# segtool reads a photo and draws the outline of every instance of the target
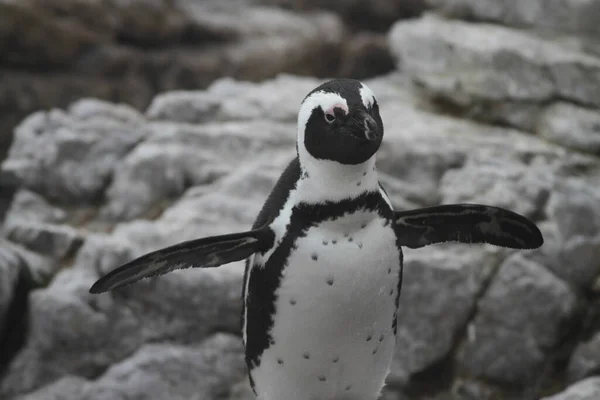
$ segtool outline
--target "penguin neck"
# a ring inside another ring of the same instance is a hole
[[[334,161],[317,159],[308,154],[299,153],[299,158],[301,170],[300,177],[296,187],[297,193],[303,202],[315,204],[327,202],[335,202],[356,197],[367,191],[379,191],[379,185],[374,156],[363,163],[354,165],[346,165]]]

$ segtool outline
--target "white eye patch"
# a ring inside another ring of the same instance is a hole
[[[325,113],[333,111],[334,108],[341,108],[347,114],[349,110],[347,103],[347,101],[338,94],[329,92],[323,92],[319,91],[313,93],[304,100],[301,106],[298,118],[298,137],[303,143],[304,132],[306,128],[306,125],[314,109],[320,107]]]
[[[363,83],[361,83],[362,86],[359,91],[363,104],[367,109],[370,109],[375,102],[375,97],[373,92]]]

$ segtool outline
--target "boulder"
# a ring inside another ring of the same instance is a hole
[[[527,28],[533,28],[545,31],[558,31],[586,36],[597,36],[600,32],[597,21],[600,16],[600,5],[593,0],[530,0],[526,1],[512,0],[427,0],[428,4],[448,15],[476,21],[492,21],[504,25]]]
[[[567,370],[569,381],[574,382],[578,381],[599,373],[600,371],[600,332],[598,332],[588,340],[580,343],[575,349],[570,358]]]
[[[106,114],[101,118],[95,118],[93,113],[88,115],[78,115],[77,110],[79,108],[76,104],[72,113],[56,110],[36,113],[29,117],[16,129],[14,143],[7,158],[2,165],[2,170],[14,173],[24,187],[42,194],[51,199],[63,204],[78,203],[91,203],[98,200],[112,176],[113,171],[122,157],[137,144],[144,135],[135,122],[123,121],[120,112],[113,118]],[[105,111],[107,107],[100,105]]]
[[[74,376],[67,376],[29,395],[17,398],[23,400],[96,400],[105,399],[116,400],[154,398],[183,400],[194,399],[200,400],[205,399],[227,398],[233,384],[243,379],[245,368],[243,357],[243,349],[240,339],[232,335],[216,334],[196,346],[175,346],[168,344],[146,344],[134,354],[122,362],[114,365],[93,382]]]
[[[335,75],[339,68],[342,43],[346,36],[343,22],[334,14],[322,11],[303,14],[272,7],[259,6],[250,1],[225,2],[184,0],[26,0],[22,1],[2,0],[0,6],[0,45],[0,53],[8,55],[0,60],[0,158],[2,160],[12,140],[12,130],[24,117],[35,111],[66,106],[82,98],[90,97],[129,104],[139,109],[147,107],[156,93],[169,90],[205,88],[218,77],[229,76],[250,80],[262,80],[283,72],[322,76]]]
[[[415,250],[406,250],[398,325],[398,335],[395,359],[389,380],[400,383],[415,374],[427,370],[448,356],[465,328],[474,311],[478,296],[488,283],[503,256],[494,248],[483,252],[480,246],[450,245],[445,246],[439,245],[422,252]]]
[[[401,1],[387,0],[377,0],[373,1],[365,0],[344,0],[333,2],[322,0],[305,0],[301,1],[289,0],[260,0],[262,4],[278,5],[286,8],[290,8],[300,10],[308,10],[323,9],[333,11],[340,15],[349,26],[354,30],[365,30],[379,32],[385,32],[396,20],[415,17],[421,14],[426,8],[426,0],[405,0]]]
[[[548,140],[559,144],[566,147],[585,152],[589,152],[596,155],[600,155],[600,111],[591,109],[584,108],[567,103],[556,103],[551,106],[546,108],[541,114],[535,130],[539,135]]]
[[[486,23],[475,24],[444,19],[433,15],[428,15],[421,19],[397,22],[388,35],[391,50],[401,68],[411,74],[424,95],[441,110],[490,123],[512,126],[527,131],[535,131],[541,113],[547,104],[559,99],[577,104],[576,113],[586,117],[580,124],[588,124],[594,114],[580,107],[600,108],[600,88],[600,59],[553,40],[536,36],[526,32]],[[542,125],[546,136],[549,130]],[[555,109],[550,109],[549,113],[557,113]]]
[[[600,378],[596,377],[592,377],[578,382],[572,385],[562,392],[552,396],[545,397],[541,400],[596,400],[600,394]]]
[[[516,385],[525,385],[539,377],[540,368],[545,360],[545,351],[556,347],[569,330],[577,315],[577,297],[571,288],[563,281],[556,277],[542,266],[517,253],[507,259],[502,265],[486,291],[478,302],[476,316],[469,326],[466,337],[458,353],[459,364],[471,376],[487,378],[493,381]]]
[[[147,342],[167,341],[179,345],[199,344],[212,333],[220,331],[239,332],[241,277],[239,266],[212,270],[196,270],[173,274],[165,280],[147,282],[100,296],[89,295],[88,289],[101,273],[110,270],[132,258],[140,249],[123,236],[108,237],[97,235],[89,238],[79,252],[74,267],[60,271],[47,288],[34,291],[30,299],[29,337],[25,346],[10,365],[0,386],[0,394],[5,399],[36,390],[66,376],[74,375],[90,379],[97,377],[110,366],[129,357]]]

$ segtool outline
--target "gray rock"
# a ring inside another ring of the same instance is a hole
[[[439,245],[423,251],[406,251],[402,292],[401,296],[396,353],[390,379],[401,383],[401,378],[423,371],[446,357],[453,347],[455,342],[459,338],[474,310],[477,297],[489,280],[502,258],[502,253],[494,249],[484,251],[478,246],[452,245],[443,246]]]
[[[527,130],[534,130],[541,106],[558,98],[596,108],[600,106],[600,85],[591,82],[600,82],[600,59],[588,55],[548,39],[540,38],[530,34],[491,24],[471,24],[459,21],[451,21],[428,15],[420,19],[396,23],[389,34],[390,47],[402,69],[412,74],[426,95],[445,110],[483,121],[515,126]]]
[[[374,31],[382,32],[387,30],[393,22],[399,19],[410,18],[417,16],[426,8],[426,1],[422,0],[406,0],[402,1],[386,0],[368,1],[370,0],[344,0],[333,2],[321,0],[307,0],[300,2],[292,0],[260,0],[261,3],[268,4],[276,4],[284,7],[305,10],[324,9],[334,11],[342,17],[350,26],[353,30]]]
[[[199,400],[208,399],[227,398],[233,384],[244,378],[245,366],[241,341],[238,337],[222,334],[218,334],[206,340],[196,347],[167,344],[147,344],[140,348],[133,356],[109,369],[96,381],[86,387],[80,397],[73,397],[72,400],[92,400],[147,399],[152,398],[182,400],[194,399]]]
[[[515,160],[486,156],[484,151],[477,151],[465,164],[462,168],[448,171],[441,180],[442,203],[460,203],[464,202],[488,204],[509,209],[533,218],[543,212],[553,184],[554,178],[547,170],[532,168],[528,165]],[[470,184],[464,185],[464,181]]]
[[[20,244],[33,251],[53,258],[57,260],[63,260],[74,255],[85,239],[82,234],[76,229],[67,225],[59,225],[44,223],[24,222],[8,224],[5,228],[5,234],[8,239],[16,243]]]
[[[85,118],[81,118],[56,110],[46,112],[39,112],[26,119],[15,131],[15,138],[8,157],[2,165],[2,169],[15,173],[25,187],[65,204],[72,202],[90,202],[98,200],[110,179],[119,160],[142,138],[142,134],[135,125],[124,123],[120,120]]]
[[[231,391],[233,384],[244,378],[245,370],[241,340],[237,337],[224,334],[216,334],[196,346],[187,346],[167,344],[148,344],[143,346],[129,358],[112,366],[98,378],[94,380],[88,380],[75,376],[67,376],[30,394],[18,397],[17,400],[91,400],[108,399],[112,400],[139,399],[207,399],[226,398]]]
[[[467,337],[458,355],[459,364],[471,375],[509,384],[526,385],[539,373],[539,369],[545,358],[544,351],[555,347],[564,336],[577,311],[577,297],[569,286],[538,264],[517,253],[509,258],[503,263],[488,289],[478,303],[478,312],[468,330]]]
[[[61,265],[58,260],[48,256],[37,253],[11,241],[2,240],[2,245],[20,257],[23,261],[23,265],[26,269],[27,281],[28,279],[27,286],[34,287],[39,287],[46,286],[61,267]]]
[[[387,74],[395,69],[395,61],[390,53],[386,36],[381,34],[374,34],[361,32],[344,42],[344,47],[342,51],[340,68],[337,76],[358,79],[362,79]]]
[[[42,388],[26,395],[16,397],[15,400],[70,400],[81,399],[88,381],[85,379],[75,376],[66,376],[49,385],[45,386]]]
[[[571,356],[567,369],[568,378],[570,382],[575,382],[596,374],[600,373],[600,332],[597,333],[588,340],[578,344]]]
[[[551,197],[548,202],[548,214],[557,224],[561,235],[566,238],[570,238],[580,235],[591,237],[600,233],[600,187],[597,186],[595,180],[571,177],[573,178],[562,180],[556,183]]]
[[[600,30],[596,22],[600,16],[600,7],[597,2],[590,0],[581,1],[577,0],[531,0],[525,1],[507,0],[428,0],[428,4],[439,9],[443,12],[451,15],[481,21],[493,21],[505,25],[520,27],[530,27],[545,30],[570,32],[584,35],[597,36]]]
[[[593,110],[583,108],[567,103],[557,103],[545,109],[539,118],[536,132],[548,140],[576,150],[593,153],[597,155],[600,154],[600,112]]]
[[[600,255],[600,235],[593,236],[575,235],[566,238],[560,231],[555,220],[540,223],[539,226],[544,238],[544,244],[541,248],[525,253],[525,257],[534,261],[552,271],[555,275],[578,288],[586,290],[592,288],[595,280],[600,272],[600,267],[596,261]],[[573,218],[576,218],[577,212],[573,212]]]
[[[125,158],[107,191],[108,204],[101,210],[101,217],[109,219],[130,219],[141,216],[153,207],[181,195],[189,186],[206,186],[230,173],[238,164],[257,158],[261,158],[260,154],[266,149],[271,152],[276,148],[285,147],[294,148],[295,126],[291,124],[274,123],[260,120],[247,123],[222,123],[193,127],[172,123],[156,123],[147,127],[149,138]],[[213,151],[217,147],[219,152]]]
[[[5,326],[5,318],[14,295],[15,288],[20,271],[20,269],[25,267],[24,262],[20,255],[10,247],[6,246],[5,243],[0,242],[0,333],[4,332]]]
[[[159,0],[112,1],[100,0],[26,0],[17,2],[6,0],[0,2],[0,37],[17,39],[0,42],[0,51],[6,55],[0,68],[0,102],[4,107],[0,119],[0,156],[10,144],[12,130],[26,116],[35,111],[67,106],[85,96],[126,103],[141,109],[147,107],[155,94],[169,90],[206,88],[211,82],[223,76],[230,76],[250,80],[263,80],[284,72],[308,75],[331,76],[338,70],[342,44],[346,36],[343,23],[336,15],[325,12],[302,14],[275,8],[260,7],[250,0],[231,1]]]
[[[30,330],[27,344],[10,366],[0,386],[0,395],[4,398],[25,394],[68,375],[74,375],[92,379],[111,365],[130,356],[145,343],[168,340],[176,344],[198,344],[212,333],[221,330],[232,332],[239,332],[241,277],[240,265],[212,270],[194,270],[171,274],[163,279],[150,281],[115,292],[99,296],[89,295],[88,289],[101,273],[110,270],[132,258],[136,245],[126,237],[117,235],[111,238],[98,235],[88,238],[77,256],[74,267],[60,271],[47,288],[32,292],[30,303]]]
[[[596,400],[600,395],[600,377],[594,377],[583,380],[576,383],[567,388],[566,390],[556,395],[545,397],[541,400]]]
[[[296,122],[299,106],[305,95],[320,83],[318,79],[294,77],[283,74],[273,79],[259,84],[234,80],[230,78],[223,78],[216,81],[204,91],[179,91],[169,92],[156,96],[147,111],[147,115],[151,119],[193,123],[256,119],[263,119],[287,122]]]
[[[230,396],[227,400],[256,400],[256,396],[252,390],[248,379],[246,379],[233,386],[231,392]]]
[[[67,214],[64,210],[55,206],[51,205],[40,195],[36,193],[25,189],[20,189],[15,195],[7,212],[4,223],[7,227],[19,221],[29,221],[57,223],[65,221]]]

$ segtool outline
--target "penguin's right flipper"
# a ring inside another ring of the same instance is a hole
[[[99,279],[89,290],[93,294],[101,293],[133,283],[143,279],[162,275],[177,269],[196,268],[211,268],[232,262],[242,260],[269,246],[269,241],[271,237],[269,228],[263,228],[246,232],[215,236],[183,242],[163,249],[152,252],[131,261],[115,269]]]

